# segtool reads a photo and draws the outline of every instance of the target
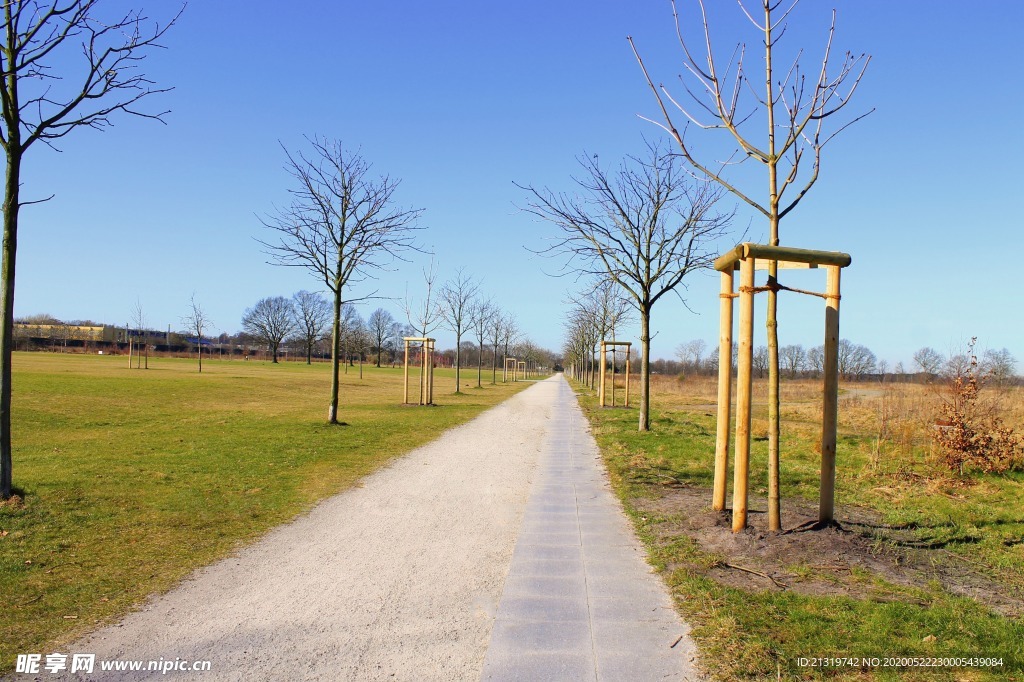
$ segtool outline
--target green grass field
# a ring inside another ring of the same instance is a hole
[[[841,409],[837,483],[839,520],[848,524],[844,533],[789,535],[783,557],[771,557],[772,539],[756,529],[734,541],[725,515],[716,526],[710,504],[715,433],[712,383],[698,396],[671,378],[655,384],[651,433],[637,433],[637,411],[600,409],[591,391],[577,387],[616,488],[659,569],[670,586],[685,619],[693,625],[704,667],[716,679],[826,679],[937,680],[1024,679],[1024,626],[1019,615],[1001,615],[982,600],[949,592],[950,583],[973,589],[991,587],[1011,596],[1024,593],[1024,555],[1022,551],[1024,476],[1019,471],[1002,476],[979,475],[966,483],[937,470],[924,442],[904,456],[886,452],[882,462],[872,454],[876,432],[869,414],[874,407],[848,400]],[[818,491],[818,460],[814,444],[820,416],[820,388],[783,405],[783,512],[799,505],[814,512]],[[1003,668],[812,668],[798,664],[801,657],[883,657],[887,655],[919,657],[998,656],[1005,660]],[[765,509],[767,443],[755,437],[751,463],[751,509]],[[772,572],[783,588],[741,568]],[[755,414],[755,436],[764,428],[764,414]],[[872,528],[852,524],[850,519],[871,519]],[[764,525],[763,516],[754,515],[750,523]]]
[[[435,372],[435,407],[402,406],[402,369],[364,367],[363,380],[355,366],[342,376],[340,417],[348,426],[326,425],[330,366],[206,360],[199,375],[195,361],[151,358],[148,370],[128,369],[126,358],[35,353],[14,356],[14,483],[24,502],[0,507],[0,673],[12,668],[17,653],[49,653],[63,643],[130,610],[148,595],[168,589],[188,573],[225,555],[306,509],[318,500],[347,488],[388,461],[466,421],[530,384],[492,385],[487,371],[482,389],[475,388],[476,370],[462,374],[463,394],[454,395],[454,371]]]

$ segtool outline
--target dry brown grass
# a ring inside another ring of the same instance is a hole
[[[875,466],[885,459],[902,458],[916,459],[934,455],[934,431],[936,419],[940,418],[946,387],[940,382],[933,384],[890,382],[842,382],[840,390],[839,433],[870,437],[870,455]],[[821,422],[822,385],[819,379],[784,380],[781,387],[783,427],[792,431],[814,431]],[[665,375],[654,375],[651,382],[652,394],[670,399],[672,404],[711,411],[717,406],[717,378],[709,376],[688,376],[683,378]],[[1017,386],[988,386],[981,392],[988,410],[1001,416],[1005,424],[1020,432],[1024,431],[1024,388]],[[756,439],[767,438],[767,379],[755,379],[753,389],[753,409],[752,432]],[[632,395],[637,395],[638,383],[632,383]]]

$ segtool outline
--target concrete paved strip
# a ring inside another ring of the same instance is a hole
[[[260,542],[204,570],[120,622],[69,646],[64,653],[95,653],[97,661],[211,661],[210,673],[170,673],[176,679],[245,680],[608,680],[688,679],[693,675],[694,648],[663,587],[644,562],[643,553],[608,486],[594,445],[568,383],[560,376],[538,384],[369,477],[358,487],[325,501],[307,515],[270,533]],[[101,673],[99,667],[87,680],[168,679],[159,672]]]
[[[559,377],[552,419],[501,599],[482,676],[486,681],[525,680],[674,680],[699,679],[695,665],[696,650],[663,585],[644,560],[644,553],[606,480],[597,447],[587,431],[585,420],[567,383]]]
[[[71,652],[97,653],[97,659],[210,661],[211,673],[170,674],[180,680],[478,680],[496,611],[557,390],[555,382],[536,385],[369,477],[359,486],[324,502],[307,515],[269,534],[262,541],[207,569],[123,621],[69,647]],[[88,675],[92,679],[169,679],[159,674]]]

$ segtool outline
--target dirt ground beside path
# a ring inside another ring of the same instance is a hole
[[[674,486],[663,490],[657,498],[636,498],[632,502],[638,511],[667,519],[651,528],[665,543],[682,534],[693,538],[704,553],[725,557],[717,564],[690,567],[724,584],[751,592],[786,589],[801,594],[849,596],[858,599],[891,600],[891,596],[880,590],[874,581],[850,579],[860,570],[868,571],[895,586],[914,587],[937,581],[948,592],[976,599],[999,613],[1010,616],[1024,615],[1024,594],[1018,585],[980,571],[970,561],[940,547],[921,546],[913,541],[910,530],[881,525],[877,516],[866,510],[847,509],[840,514],[839,526],[814,531],[810,526],[817,517],[817,506],[809,501],[785,500],[782,526],[790,531],[781,535],[767,534],[765,514],[752,512],[749,518],[750,528],[738,534],[731,532],[731,512],[710,513],[711,490],[703,488]],[[751,497],[751,508],[766,508],[766,500]]]
[[[275,530],[257,544],[206,569],[122,621],[70,646],[69,652],[95,653],[98,659],[211,661],[211,673],[175,673],[176,680],[453,680],[478,679],[557,387],[552,381],[540,383],[363,480],[360,486],[330,499],[299,520]],[[88,679],[168,679],[158,673],[92,674]]]

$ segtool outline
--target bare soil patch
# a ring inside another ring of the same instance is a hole
[[[766,532],[766,514],[755,510],[768,507],[765,499],[752,496],[747,530],[734,534],[731,529],[731,511],[714,512],[710,509],[711,489],[674,485],[659,489],[654,497],[641,497],[631,500],[637,511],[660,520],[651,526],[659,543],[671,543],[683,535],[690,537],[710,559],[686,565],[688,570],[708,576],[721,583],[750,592],[789,590],[799,594],[847,597],[880,601],[908,601],[908,596],[892,587],[922,589],[937,582],[948,593],[969,597],[1006,616],[1018,617],[1024,614],[1024,586],[1011,576],[993,575],[989,569],[936,544],[922,544],[914,535],[914,527],[897,527],[880,524],[878,514],[866,509],[844,508],[837,513],[838,524],[823,528],[817,527],[817,505],[804,500],[783,500],[783,534]],[[919,604],[927,604],[927,595],[921,595]]]

